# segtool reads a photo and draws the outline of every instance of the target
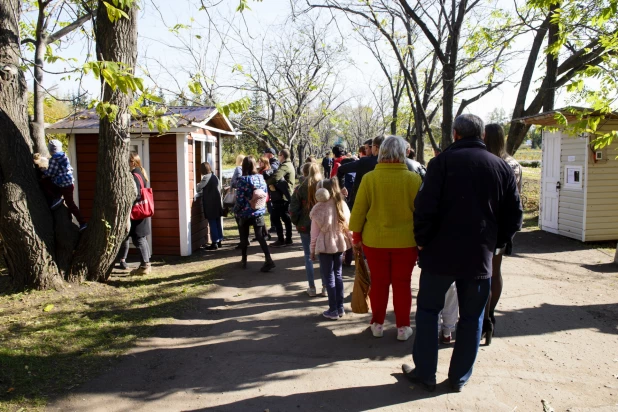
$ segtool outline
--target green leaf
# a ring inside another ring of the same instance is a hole
[[[53,304],[49,304],[45,306],[43,310],[45,312],[51,312],[49,311],[53,310],[54,306]]]

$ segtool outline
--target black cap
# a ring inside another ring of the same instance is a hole
[[[273,155],[273,156],[277,156],[277,153],[274,148],[269,148],[265,149],[263,153],[265,154],[269,153]]]

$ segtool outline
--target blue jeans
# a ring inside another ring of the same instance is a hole
[[[329,309],[331,312],[343,308],[344,300],[344,296],[342,272],[342,253],[329,254],[319,253],[320,270],[322,277],[323,287],[325,287],[327,291],[329,304]]]
[[[416,323],[416,334],[413,349],[413,358],[416,369],[416,374],[420,379],[429,384],[435,384],[438,359],[438,316],[444,307],[446,294],[452,283],[456,282],[460,316],[456,331],[457,334],[448,375],[450,383],[455,386],[461,386],[467,382],[471,375],[478,351],[482,330],[484,311],[488,299],[491,279],[480,280],[472,279],[457,279],[451,276],[436,276],[423,271],[420,276],[419,290],[417,300]]]
[[[222,227],[221,220],[220,218],[216,219],[208,219],[208,222],[210,231],[211,243],[215,243],[219,242],[223,240],[223,231]]]
[[[310,247],[311,237],[310,233],[299,232],[301,240],[304,253],[305,265],[306,273],[308,282],[310,288],[315,289],[314,274],[314,266],[310,256]]]

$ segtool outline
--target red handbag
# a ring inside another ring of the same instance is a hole
[[[140,201],[136,202],[133,206],[131,211],[130,220],[141,220],[150,217],[154,216],[154,204],[153,193],[151,188],[146,188],[142,179],[139,174],[134,174],[138,179],[140,183]]]

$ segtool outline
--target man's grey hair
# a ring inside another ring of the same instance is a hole
[[[474,137],[482,138],[484,131],[484,124],[483,120],[479,117],[475,115],[471,114],[462,114],[464,115],[457,116],[453,124],[453,129],[461,138]]]
[[[399,136],[395,136],[391,135],[386,137],[382,144],[380,145],[380,149],[378,157],[378,162],[396,162],[403,163],[405,162],[407,146],[406,147],[407,142],[403,138]]]

